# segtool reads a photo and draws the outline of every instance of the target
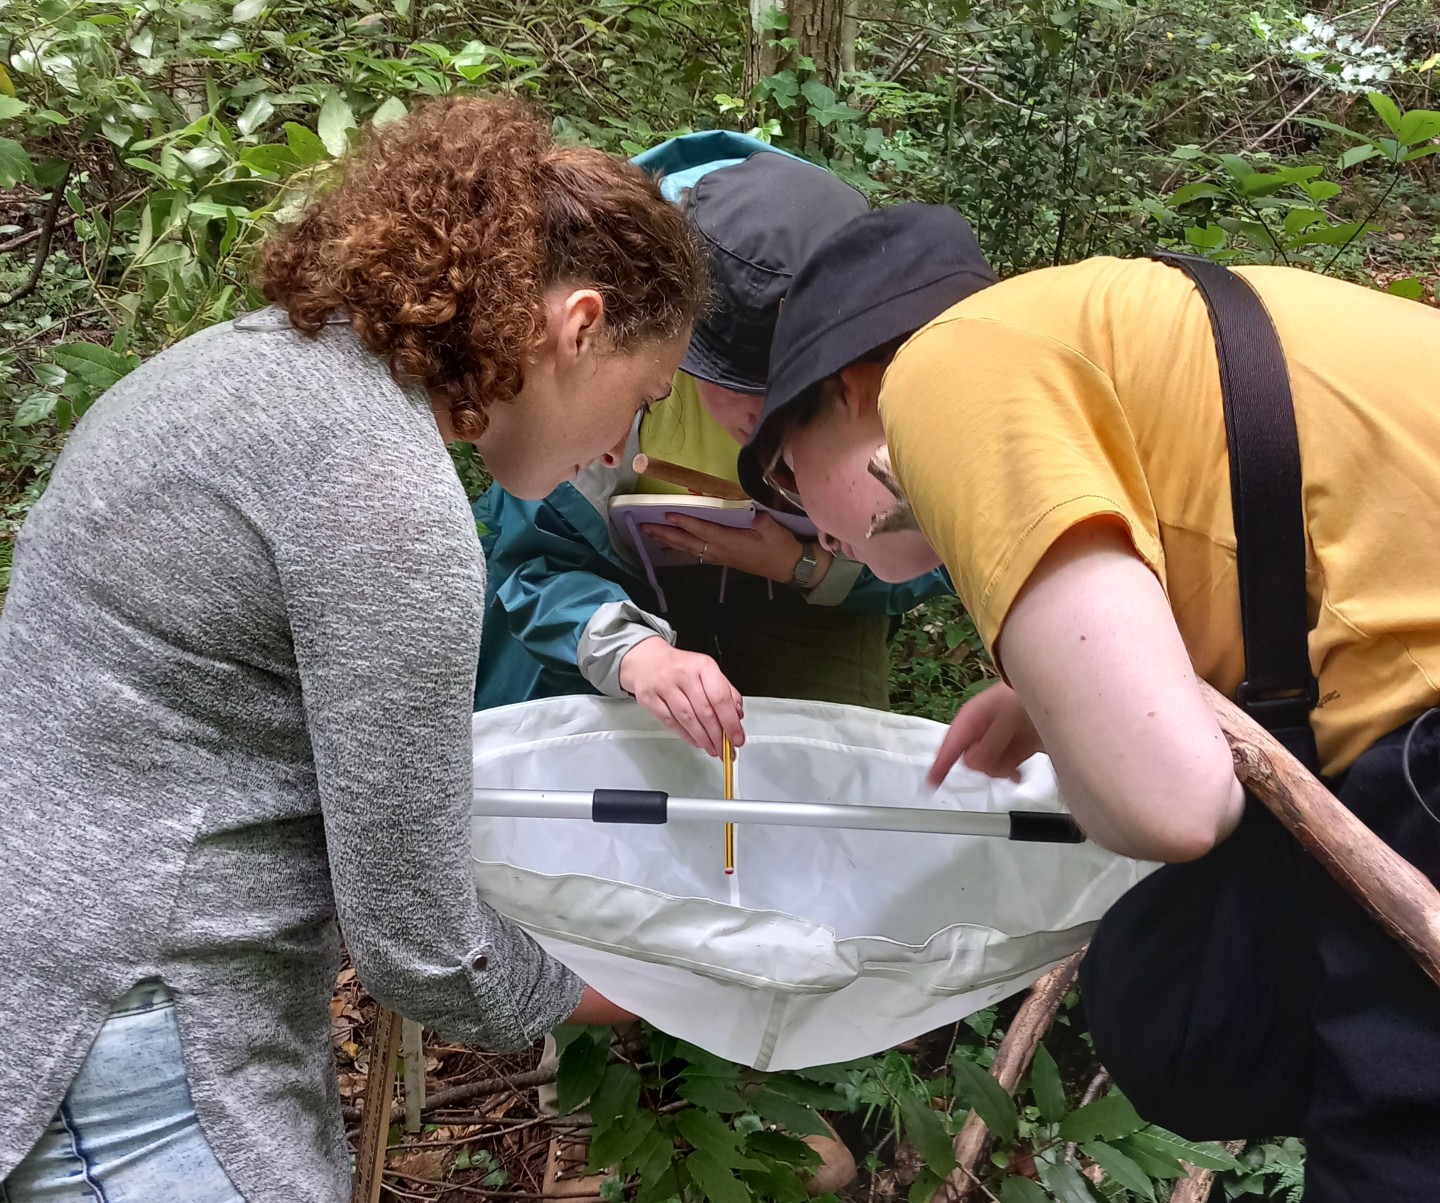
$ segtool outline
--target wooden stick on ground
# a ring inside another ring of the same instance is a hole
[[[632,466],[637,475],[647,476],[654,480],[692,490],[703,495],[724,500],[748,501],[748,496],[738,484],[703,472],[642,454],[634,457]]]
[[[423,1029],[419,1023],[408,1019],[402,1019],[402,1055],[404,1062],[404,1131],[411,1134],[418,1133],[421,1128],[421,1117],[425,1104],[425,1058],[423,1048]]]
[[[401,1037],[401,1017],[382,1006],[377,1012],[375,1036],[371,1044],[363,1115],[357,1144],[356,1173],[351,1203],[377,1203],[380,1195],[391,1113],[390,1104],[396,1077],[396,1057]]]
[[[1436,984],[1440,984],[1440,892],[1424,875],[1375,835],[1273,738],[1240,709],[1202,681],[1201,687],[1230,744],[1238,778],[1387,932],[1399,941]]]
[[[999,1047],[991,1072],[1008,1095],[1013,1095],[1032,1061],[1039,1044],[1051,1026],[1078,973],[1083,950],[1063,961],[1038,981],[1020,1008]],[[964,1203],[977,1196],[978,1169],[985,1156],[989,1142],[988,1128],[975,1112],[971,1111],[953,1143],[957,1166],[945,1183],[945,1198],[951,1203]]]

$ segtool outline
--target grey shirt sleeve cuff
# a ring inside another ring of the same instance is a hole
[[[856,561],[836,555],[820,584],[806,593],[806,599],[809,604],[825,606],[837,606],[848,596],[863,570],[863,565]]]
[[[673,628],[662,619],[645,611],[631,601],[607,603],[599,607],[584,628],[577,650],[577,666],[582,676],[596,689],[607,696],[621,698],[630,696],[620,685],[620,665],[625,654],[639,642],[658,635],[673,645],[677,639]]]

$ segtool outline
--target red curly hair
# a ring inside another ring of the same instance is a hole
[[[604,299],[603,331],[617,351],[680,334],[695,318],[705,297],[705,257],[679,208],[667,202],[647,173],[596,150],[556,146],[546,125],[526,106],[514,100],[449,97],[418,107],[408,118],[371,132],[362,146],[342,161],[335,182],[294,224],[275,233],[262,252],[259,275],[265,297],[286,310],[294,327],[315,336],[331,313],[342,309],[367,347],[388,361],[393,373],[422,383],[432,396],[448,403],[456,435],[471,440],[486,430],[488,406],[514,398],[522,386],[526,358],[544,343],[547,326],[545,291],[559,282],[597,289]]]

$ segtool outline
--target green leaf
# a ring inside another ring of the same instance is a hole
[[[761,1164],[746,1156],[741,1146],[739,1134],[716,1116],[697,1109],[686,1109],[675,1114],[675,1124],[681,1134],[694,1148],[715,1158],[723,1164],[735,1168],[764,1168]]]
[[[992,1075],[960,1052],[954,1056],[951,1063],[956,1079],[957,1094],[974,1109],[997,1139],[1004,1144],[1014,1143],[1018,1128],[1018,1117],[1014,1102]]]
[[[56,394],[47,392],[37,392],[31,394],[21,402],[12,423],[16,428],[32,425],[50,416],[60,399]]]
[[[321,105],[317,123],[317,131],[320,140],[332,156],[339,157],[348,147],[347,129],[355,128],[356,122],[351,108],[339,91],[331,90]]]
[[[657,1178],[644,1179],[636,1196],[636,1203],[658,1203],[677,1198],[681,1193],[681,1185],[677,1168],[674,1164],[668,1164]]]
[[[287,136],[287,146],[301,164],[308,165],[325,160],[328,156],[326,146],[316,134],[304,126],[294,122],[287,122],[282,126]]]
[[[1440,134],[1440,112],[1425,110],[1412,110],[1405,113],[1396,132],[1397,139],[1408,146],[1413,146],[1427,142]]]
[[[745,1170],[739,1176],[763,1199],[779,1203],[807,1203],[809,1196],[804,1184],[794,1170],[782,1165],[775,1165],[762,1170]]]
[[[837,96],[834,90],[817,79],[812,78],[805,81],[799,90],[812,108],[822,108],[836,104]]]
[[[0,94],[0,120],[7,120],[18,116],[28,110],[28,104],[12,96]]]
[[[1222,226],[1216,225],[1186,227],[1185,234],[1187,243],[1191,248],[1203,252],[1215,251],[1222,248],[1225,243],[1225,232]]]
[[[605,1126],[598,1125],[591,1141],[588,1166],[591,1171],[599,1172],[616,1166],[639,1151],[657,1130],[657,1122],[653,1111],[637,1110],[621,1117]]]
[[[1085,1153],[1113,1179],[1130,1191],[1153,1202],[1155,1197],[1151,1180],[1130,1157],[1118,1149],[1101,1142],[1084,1142],[1081,1146]]]
[[[956,1164],[952,1140],[940,1115],[927,1105],[926,1100],[913,1093],[906,1093],[900,1097],[900,1112],[906,1136],[920,1153],[930,1170],[943,1178],[955,1168]]]
[[[1053,1164],[1043,1159],[1037,1159],[1036,1167],[1042,1181],[1058,1203],[1096,1203],[1088,1181],[1073,1164],[1066,1162]]]
[[[270,0],[240,0],[233,8],[231,18],[234,23],[243,23],[252,20],[263,12]]]
[[[76,342],[57,345],[49,350],[50,359],[68,373],[81,379],[93,390],[100,391],[108,388],[138,365],[138,357],[124,355],[109,348],[91,342]]]
[[[749,1100],[749,1104],[757,1114],[770,1123],[781,1126],[797,1135],[819,1135],[827,1133],[827,1127],[813,1109],[766,1088]]]
[[[684,1166],[708,1203],[748,1203],[751,1197],[748,1189],[725,1165],[708,1152],[698,1149],[685,1159]]]
[[[188,211],[200,216],[212,218],[227,218],[237,216],[248,216],[250,211],[242,206],[231,206],[203,199],[187,203]]]
[[[1339,184],[1324,180],[1310,180],[1302,184],[1302,188],[1309,197],[1318,203],[1322,203],[1339,194],[1343,190]]]
[[[1283,224],[1283,229],[1285,234],[1292,237],[1326,221],[1325,215],[1317,210],[1302,207],[1290,210],[1286,215]]]
[[[788,70],[776,74],[763,81],[763,86],[781,109],[788,109],[793,107],[800,94],[800,89],[794,71]]]
[[[1186,1171],[1176,1158],[1167,1154],[1159,1154],[1152,1149],[1136,1142],[1136,1136],[1131,1136],[1117,1139],[1113,1144],[1133,1160],[1138,1167],[1152,1179],[1172,1179],[1185,1177]]]
[[[473,81],[495,69],[497,63],[492,61],[496,52],[481,42],[471,40],[451,60],[452,65],[460,75],[468,81]]]
[[[34,167],[31,158],[20,143],[8,138],[0,137],[0,187],[9,188],[33,178]]]
[[[1152,1126],[1136,1132],[1128,1137],[1129,1142],[1161,1157],[1173,1157],[1202,1169],[1223,1170],[1239,1170],[1243,1168],[1237,1160],[1218,1145],[1211,1143],[1199,1143],[1188,1141],[1161,1128]]]
[[[631,1066],[616,1062],[607,1065],[599,1083],[591,1094],[589,1112],[596,1124],[600,1126],[631,1113],[636,1109],[641,1091],[641,1080],[637,1071]],[[483,524],[477,522],[477,528]]]
[[[1234,180],[1240,181],[1255,173],[1255,167],[1242,157],[1234,154],[1217,155],[1216,160]]]
[[[397,97],[392,96],[384,101],[372,116],[371,123],[378,128],[403,118],[407,115],[408,110],[404,102]]]
[[[677,1088],[677,1093],[695,1106],[723,1113],[732,1113],[745,1110],[747,1104],[735,1085],[703,1073],[697,1074],[684,1074]]]
[[[295,153],[287,146],[276,144],[265,144],[243,148],[240,154],[240,162],[252,170],[264,175],[283,174],[298,164],[298,159]],[[320,147],[323,155],[323,146]]]
[[[1043,1188],[1036,1182],[1028,1178],[1019,1176],[1010,1176],[1003,1181],[1000,1191],[1001,1203],[1049,1203],[1049,1198]]]
[[[1376,145],[1367,144],[1349,148],[1340,155],[1338,165],[1341,170],[1349,170],[1360,163],[1380,155],[1381,151]]]
[[[1413,300],[1423,299],[1424,293],[1424,286],[1420,278],[1413,276],[1393,281],[1385,290],[1392,295]]]
[[[1214,184],[1202,181],[1186,185],[1175,191],[1168,199],[1172,206],[1179,207],[1200,199],[1222,199],[1228,197],[1229,193],[1224,189]]]
[[[811,1168],[819,1166],[822,1162],[821,1156],[801,1140],[778,1131],[763,1130],[748,1134],[745,1140],[745,1147],[747,1151],[780,1161],[792,1167]]]
[[[561,1114],[567,1114],[585,1102],[601,1084],[609,1059],[609,1045],[606,1039],[596,1039],[587,1032],[583,1037],[574,1039],[561,1053],[557,1079],[557,1107]]]
[[[248,136],[274,113],[274,106],[268,96],[261,94],[254,96],[236,121],[236,127],[242,136]]]
[[[775,1074],[768,1079],[767,1084],[770,1089],[789,1098],[818,1110],[839,1109],[845,1106],[845,1100],[828,1086],[791,1074]]]
[[[1398,136],[1401,123],[1401,117],[1400,112],[1394,101],[1382,93],[1376,92],[1369,92],[1367,96],[1368,101],[1392,132]]]
[[[859,119],[859,113],[843,102],[838,102],[834,104],[822,106],[812,106],[809,110],[809,114],[823,129],[835,124]]]
[[[403,19],[408,17],[411,5],[411,0],[392,0],[393,8],[397,15]]]
[[[1065,1093],[1056,1062],[1046,1047],[1041,1043],[1036,1050],[1031,1073],[1031,1087],[1042,1119],[1049,1123],[1059,1123],[1066,1109]]]
[[[1292,245],[1297,247],[1308,245],[1326,245],[1341,246],[1364,233],[1376,231],[1379,227],[1372,223],[1362,227],[1359,223],[1345,223],[1307,231],[1292,240]]]
[[[917,1175],[907,1194],[907,1203],[929,1203],[943,1184],[944,1179],[927,1168],[923,1168]]]
[[[1082,1141],[1098,1139],[1116,1139],[1140,1131],[1145,1125],[1123,1094],[1116,1092],[1080,1108],[1065,1118],[1059,1126],[1060,1139],[1067,1141]]]

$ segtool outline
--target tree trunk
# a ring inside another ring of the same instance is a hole
[[[744,94],[749,97],[763,80],[783,70],[796,68],[802,60],[809,59],[813,64],[813,73],[804,73],[805,78],[814,78],[833,89],[844,70],[853,70],[858,0],[749,0],[747,42],[743,82]],[[789,21],[783,30],[767,29],[767,18],[772,12],[785,15]],[[796,46],[789,52],[779,52],[769,43],[792,38]],[[811,140],[815,131],[809,128],[800,131],[802,144]],[[767,115],[763,104],[756,107],[757,120],[763,120]]]

